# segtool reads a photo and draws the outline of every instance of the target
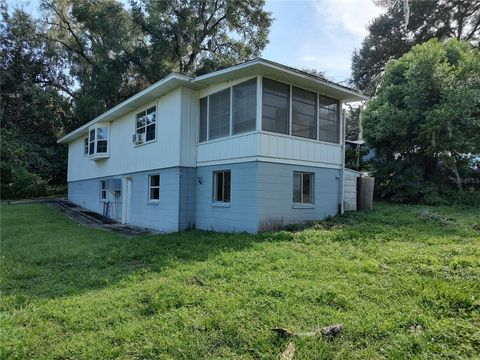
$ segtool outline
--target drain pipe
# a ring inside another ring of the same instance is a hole
[[[340,207],[340,212],[343,216],[344,212],[344,184],[345,162],[345,133],[346,135],[345,129],[346,125],[345,116],[345,110],[343,107],[344,103],[342,100],[341,105],[342,109],[341,116],[341,148],[342,154],[341,156],[342,160],[341,175],[340,194],[341,192],[340,199],[341,202]]]

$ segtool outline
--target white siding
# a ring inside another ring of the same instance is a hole
[[[83,155],[83,137],[76,140],[69,144],[68,165],[68,181],[72,181],[149,170],[176,166],[180,166],[181,127],[182,89],[178,88],[155,101],[135,110],[110,124],[110,158],[94,161]],[[157,106],[157,134],[155,142],[137,146],[132,143],[132,136],[135,132],[135,117],[137,112],[156,104]],[[192,161],[188,158],[187,163]]]

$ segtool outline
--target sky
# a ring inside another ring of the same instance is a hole
[[[300,69],[315,69],[319,71],[323,71],[328,79],[337,82],[345,81],[351,75],[351,59],[354,49],[359,48],[363,39],[367,33],[367,26],[370,21],[381,13],[382,9],[374,5],[373,0],[266,0],[265,9],[271,12],[274,20],[270,30],[269,43],[262,53],[261,57]],[[7,0],[8,6],[19,6],[34,15],[38,15],[38,5],[41,0]]]

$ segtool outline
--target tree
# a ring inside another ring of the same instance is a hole
[[[81,125],[134,94],[149,84],[135,66],[136,49],[144,40],[141,32],[121,3],[115,0],[103,0],[99,1],[87,0],[74,1],[68,0],[43,0],[42,7],[45,19],[44,23],[48,29],[48,36],[51,43],[55,45],[58,55],[66,60],[71,78],[75,80],[77,87],[70,92],[74,103],[74,111],[76,120],[73,127]]]
[[[131,0],[133,19],[141,27],[144,37],[149,40],[142,45],[139,50],[145,60],[142,64],[142,72],[150,82],[156,81],[164,75],[158,73],[158,68],[165,72],[176,71],[182,73],[202,74],[259,56],[268,42],[268,34],[272,19],[270,13],[263,10],[265,0],[217,0],[213,1],[203,0],[178,0],[168,1],[146,0]]]
[[[474,48],[466,42],[453,39],[443,42],[433,39],[423,44],[413,47],[411,51],[400,58],[389,62],[379,86],[378,95],[371,100],[362,114],[364,133],[367,144],[376,150],[377,158],[374,168],[383,196],[406,201],[428,201],[454,183],[460,192],[465,179],[462,179],[460,173],[468,173],[468,158],[480,152],[480,51]],[[460,164],[464,164],[462,171],[458,168]]]
[[[369,35],[363,40],[361,48],[355,51],[352,58],[352,77],[351,81],[354,86],[370,94],[374,93],[388,60],[398,58],[410,50],[414,45],[422,43],[432,38],[446,39],[451,38],[461,39],[467,41],[475,47],[479,47],[480,37],[480,0],[459,0],[407,1],[407,8],[404,0],[379,0],[378,4],[387,8],[386,13],[379,16],[369,25]],[[408,9],[408,17],[405,16]]]
[[[267,43],[268,31],[272,20],[269,13],[263,10],[264,0],[233,1],[221,0],[212,1],[185,0],[167,1],[145,0],[131,0],[130,9],[126,9],[123,3],[117,0],[43,0],[42,5],[45,15],[45,23],[49,30],[50,40],[57,45],[59,51],[69,64],[70,74],[78,85],[73,94],[76,126],[83,124],[141,90],[159,80],[171,72],[192,73],[198,74],[218,69],[257,56]]]
[[[61,69],[61,62],[50,49],[37,23],[27,13],[17,9],[10,15],[6,6],[1,4],[0,9],[2,18],[0,32],[0,66],[1,100],[0,106],[1,122],[1,167],[2,197],[15,195],[10,193],[12,188],[20,188],[23,197],[29,191],[39,195],[38,185],[44,188],[47,184],[58,184],[64,182],[66,171],[66,150],[56,144],[56,138],[70,122],[70,105],[67,99],[58,92],[69,88],[69,83]],[[25,181],[30,185],[17,186],[17,182]],[[30,186],[30,190],[24,190]]]

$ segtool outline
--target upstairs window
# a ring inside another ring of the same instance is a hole
[[[230,203],[231,179],[231,173],[229,169],[225,171],[217,171],[213,173],[214,177],[213,181],[214,185],[213,192],[213,201],[216,202],[226,203]]]
[[[146,142],[154,141],[156,138],[156,108],[155,106],[141,112],[136,115],[136,132],[137,138],[136,143],[138,144]]]
[[[104,127],[100,128],[97,128],[96,147],[96,152],[99,153],[107,153],[108,147],[108,128]]]
[[[205,98],[200,99],[200,125],[199,138],[199,142],[203,142],[207,140],[207,134],[208,130],[207,126],[208,106],[208,97],[203,97]]]
[[[93,155],[95,152],[95,129],[91,129],[89,132],[89,155]]]
[[[160,175],[156,174],[149,176],[149,201],[159,201],[160,180]]]
[[[84,155],[88,155],[89,153],[89,138],[87,137],[85,138],[84,139],[84,152],[83,150]]]
[[[225,137],[230,135],[230,88],[209,96],[209,139],[212,140],[218,138]]]
[[[109,130],[108,126],[101,126],[97,125],[89,130],[88,147],[88,154],[93,157],[97,158],[97,155],[101,155],[101,157],[105,157],[109,151],[108,147],[109,137]],[[86,142],[83,144],[86,146]]]
[[[313,204],[314,202],[313,196],[314,190],[313,192],[314,186],[314,173],[294,172],[293,177],[293,203],[302,204]]]
[[[337,100],[333,99],[323,96],[319,96],[319,140],[336,143],[340,142],[339,141],[339,104]]]
[[[292,89],[292,135],[312,139],[316,139],[316,122],[317,114],[316,110],[317,104],[317,94],[306,90],[294,87]]]
[[[289,134],[289,114],[290,92],[290,85],[264,78],[263,81],[263,99],[262,112],[263,116],[262,121],[262,129],[266,131],[284,134]]]
[[[198,139],[199,143],[220,138],[252,131],[256,129],[257,99],[257,78],[252,79],[199,99],[199,108],[200,112],[199,117],[199,134]]]
[[[253,79],[233,87],[233,134],[237,134],[255,130],[256,126],[256,97],[257,83],[256,79]]]

